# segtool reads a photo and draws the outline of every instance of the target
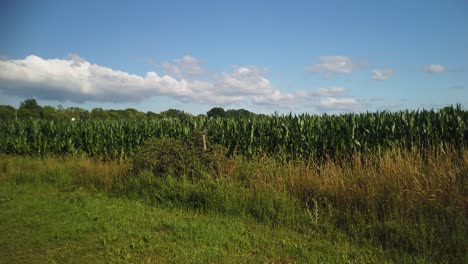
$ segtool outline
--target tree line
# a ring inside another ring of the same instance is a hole
[[[87,120],[91,119],[95,120],[122,119],[150,119],[173,118],[186,119],[194,116],[192,114],[176,109],[171,109],[157,113],[151,111],[143,112],[133,108],[128,108],[123,110],[119,110],[98,108],[94,108],[90,111],[86,109],[78,107],[71,107],[65,108],[61,105],[54,107],[49,105],[43,106],[39,105],[36,99],[27,99],[21,102],[19,108],[8,105],[0,105],[0,120],[31,119],[56,120]],[[223,118],[250,117],[256,116],[256,114],[244,109],[233,109],[225,110],[220,107],[214,107],[207,112],[205,116],[214,118],[219,117]]]

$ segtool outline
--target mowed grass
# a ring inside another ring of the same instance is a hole
[[[92,192],[80,188],[65,191],[51,184],[24,183],[20,184],[2,178],[0,187],[0,263],[101,263],[106,262],[157,263],[207,263],[220,262],[225,263],[260,262],[289,263],[293,262],[306,263],[392,263],[391,253],[364,245],[356,245],[339,236],[333,241],[309,234],[299,233],[287,228],[261,224],[251,219],[223,216],[215,214],[201,214],[185,210],[157,208],[138,201],[123,198],[109,197],[100,192]]]

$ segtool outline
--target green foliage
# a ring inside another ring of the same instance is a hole
[[[66,109],[66,111],[68,119],[75,118],[75,120],[87,120],[89,117],[89,111],[85,109],[77,107],[70,107]]]
[[[103,120],[98,120],[104,112],[98,109],[91,111],[92,120],[72,122],[68,119],[51,122],[44,120],[21,120],[17,122],[9,120],[0,121],[0,153],[40,155],[55,154],[85,154],[105,159],[122,159],[133,156],[137,148],[150,138],[170,138],[182,140],[185,144],[201,145],[201,136],[193,137],[195,131],[205,131],[209,148],[215,144],[224,146],[230,155],[238,154],[251,158],[267,155],[283,160],[339,159],[352,157],[356,153],[372,154],[387,150],[434,151],[443,153],[451,149],[461,150],[468,145],[468,112],[457,105],[437,111],[431,110],[350,114],[331,116],[325,114],[321,116],[304,114],[300,115],[268,116],[255,116],[232,118],[208,118],[204,116],[192,117],[180,111],[171,110],[162,114],[165,118],[149,119],[140,118],[130,119],[118,119],[119,111],[104,111],[108,115],[115,114],[115,118],[102,116]],[[87,113],[79,109],[57,110],[57,115],[70,110],[77,119],[87,119]],[[123,111],[135,114],[133,110]]]
[[[207,155],[202,148],[196,148],[196,146],[185,144],[183,141],[175,139],[150,139],[139,149],[135,156],[133,162],[136,175],[137,174],[143,171],[150,171],[154,176],[158,177],[173,176],[178,177],[201,178],[208,174],[211,164],[207,164],[208,159],[203,157]]]
[[[42,108],[42,118],[46,120],[55,120],[57,118],[56,115],[56,109],[52,106],[45,106],[43,107]]]
[[[29,109],[24,108],[20,108],[19,110],[18,108],[17,114],[18,118],[23,119],[38,119],[41,117],[41,113],[39,112],[34,111]]]
[[[39,106],[36,100],[37,99],[27,99],[20,103],[20,105],[19,109],[25,109],[29,110],[33,112],[37,112],[37,113],[41,112],[42,108],[43,107]]]
[[[160,113],[160,115],[166,118],[174,118],[182,120],[187,119],[192,117],[192,115],[183,111],[175,109],[170,109]]]
[[[215,107],[213,108],[207,112],[207,117],[211,118],[225,118],[223,117],[230,118],[247,118],[251,117],[252,118],[256,117],[256,114],[244,109],[230,109],[225,111],[223,108],[219,107]]]
[[[225,117],[234,118],[247,118],[252,117],[252,118],[256,116],[257,115],[247,110],[243,109],[237,109],[239,110],[234,109],[230,109],[226,111],[225,116]]]
[[[94,119],[104,120],[109,118],[108,112],[104,110],[101,108],[93,108],[90,113],[90,117]]]
[[[16,118],[16,110],[14,107],[7,105],[0,105],[0,120],[12,120]]]
[[[225,110],[223,108],[219,107],[215,107],[211,109],[207,112],[207,117],[209,118],[224,117],[225,115]]]
[[[148,111],[146,114],[146,118],[149,119],[158,119],[162,117],[158,114],[151,111]]]
[[[216,166],[222,161],[225,156],[225,151],[223,147],[218,145],[211,145],[205,151],[202,139],[203,133],[194,131],[191,135],[183,140],[168,138],[152,138],[148,140],[138,149],[133,158],[133,163],[134,173],[137,175],[142,172],[149,172],[156,177],[160,177],[173,176],[177,178],[187,177],[190,179],[198,179],[205,178],[209,175],[216,175]]]

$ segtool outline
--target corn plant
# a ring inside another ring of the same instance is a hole
[[[467,146],[468,112],[460,106],[445,108],[439,111],[429,110],[390,112],[386,111],[371,113],[332,115],[311,115],[307,114],[293,115],[250,116],[245,118],[209,118],[202,116],[184,119],[169,118],[158,120],[94,120],[82,121],[6,120],[0,122],[0,153],[23,155],[71,155],[84,154],[105,159],[124,159],[134,154],[136,149],[150,138],[172,138],[186,141],[193,140],[194,131],[206,131],[209,143],[223,145],[231,155],[236,154],[252,157],[266,155],[279,157],[285,159],[303,159],[347,157],[357,152],[364,153],[372,153],[388,149],[427,150],[443,152],[448,148],[461,150]]]

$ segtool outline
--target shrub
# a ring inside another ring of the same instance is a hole
[[[196,145],[188,144],[180,140],[167,138],[165,139],[150,139],[140,148],[133,159],[134,171],[136,176],[143,171],[150,171],[153,175],[158,177],[173,176],[177,178],[186,177],[193,179],[198,179],[208,177],[213,170],[215,158],[215,151],[205,151]]]

